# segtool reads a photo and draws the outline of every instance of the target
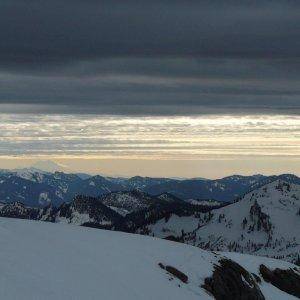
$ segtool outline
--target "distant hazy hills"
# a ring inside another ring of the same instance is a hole
[[[69,174],[61,172],[55,172],[53,173],[39,170],[35,168],[12,170],[0,170],[0,202],[9,203],[17,201],[30,206],[43,207],[50,204],[57,206],[65,202],[70,202],[77,195],[84,195],[94,197],[98,197],[113,192],[138,190],[146,193],[150,195],[159,195],[164,193],[168,193],[178,198],[195,204],[197,201],[202,200],[228,202],[234,201],[249,191],[259,187],[278,178],[291,183],[300,183],[300,178],[294,175],[266,176],[261,175],[245,176],[235,175],[215,180],[201,179],[191,179],[183,180],[167,178],[156,178],[136,176],[131,178],[118,178],[106,177],[98,175],[94,176],[90,176],[85,174]]]

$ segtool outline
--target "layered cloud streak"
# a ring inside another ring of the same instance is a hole
[[[287,157],[300,157],[300,117],[289,115],[251,115],[243,116],[223,115],[187,116],[159,117],[140,117],[132,116],[124,117],[97,115],[56,115],[0,114],[0,156],[29,156],[37,157],[42,156],[96,158],[181,159],[226,159],[249,156],[256,157],[270,156]]]

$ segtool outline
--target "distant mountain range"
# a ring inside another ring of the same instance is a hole
[[[84,195],[92,197],[97,197],[114,192],[139,190],[153,196],[167,193],[185,201],[196,203],[203,200],[207,201],[232,202],[241,197],[246,193],[278,178],[291,183],[300,184],[300,178],[294,175],[286,174],[275,176],[265,176],[261,175],[245,176],[235,175],[215,180],[201,179],[190,179],[182,180],[167,178],[156,178],[136,176],[131,178],[118,178],[99,176],[101,175],[92,176],[85,174],[71,174],[60,172],[53,173],[39,170],[35,168],[11,170],[0,170],[0,201],[6,203],[19,202],[32,207],[44,207],[50,204],[58,206],[65,202],[69,202],[77,195]]]
[[[5,217],[28,219],[59,223],[63,223],[149,235],[193,245],[204,249],[218,251],[231,251],[272,257],[300,263],[300,242],[299,238],[300,218],[300,185],[288,182],[278,178],[270,182],[265,178],[264,184],[256,188],[230,203],[205,200],[201,201],[185,201],[167,192],[155,196],[139,190],[109,192],[96,197],[84,195],[76,195],[72,201],[55,206],[50,203],[44,207],[27,206],[19,202],[5,203],[0,203],[0,216]],[[95,178],[90,181],[84,180],[88,188],[93,181],[96,185],[103,182],[104,178]],[[281,176],[297,182],[297,177],[286,175]]]

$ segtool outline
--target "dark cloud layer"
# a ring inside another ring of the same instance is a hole
[[[203,1],[131,1],[91,1],[64,0],[38,1],[1,0],[0,7],[0,101],[3,110],[36,111],[46,112],[103,113],[187,114],[194,113],[238,111],[244,113],[250,111],[300,113],[300,25],[300,2],[291,0],[281,1],[262,0],[226,1],[217,0]]]

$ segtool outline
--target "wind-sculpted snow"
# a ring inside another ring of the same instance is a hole
[[[12,300],[17,299],[76,299],[100,299],[113,300],[117,299],[130,300],[175,299],[185,300],[214,299],[203,287],[204,282],[213,276],[216,266],[220,265],[221,261],[231,259],[245,269],[245,277],[257,284],[257,293],[262,293],[266,300],[295,299],[288,291],[284,292],[269,283],[264,281],[259,272],[261,263],[271,270],[276,268],[292,270],[293,274],[298,274],[299,270],[294,265],[277,260],[226,253],[213,253],[194,247],[182,244],[149,237],[61,224],[1,218],[0,223],[0,237],[2,241],[0,255],[0,299]],[[234,287],[241,292],[243,285]]]

